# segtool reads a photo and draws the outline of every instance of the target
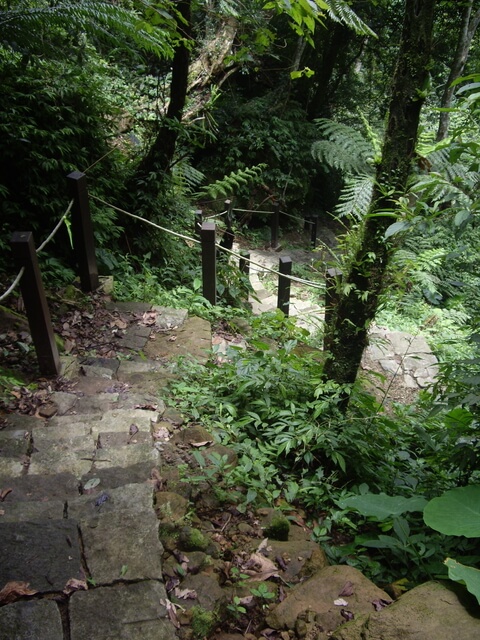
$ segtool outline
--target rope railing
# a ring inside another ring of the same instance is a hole
[[[324,289],[324,285],[311,281],[296,277],[291,275],[287,276],[274,269],[261,264],[245,257],[216,243],[216,247],[238,259],[242,259],[247,263],[259,268],[264,271],[267,271],[277,276],[281,276],[294,282],[317,289]],[[141,221],[162,231],[192,243],[201,244],[201,240],[174,231],[160,225],[107,202],[101,198],[91,195],[91,198],[115,210],[128,216]]]
[[[40,253],[45,247],[53,238],[60,228],[68,216],[70,212],[73,205],[73,200],[71,200],[66,210],[53,230],[49,235],[37,249],[36,247],[36,254]],[[23,266],[18,273],[14,280],[10,286],[0,297],[0,303],[4,300],[13,292],[20,282],[24,272]]]

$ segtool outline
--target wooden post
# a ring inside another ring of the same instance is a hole
[[[280,207],[280,203],[275,203],[271,219],[271,247],[275,249],[278,247],[279,229]]]
[[[32,232],[14,232],[11,238],[11,242],[16,265],[20,268],[24,267],[24,272],[20,282],[20,286],[40,370],[43,375],[50,376],[59,375],[61,367],[58,350],[55,340],[49,309],[47,303],[33,239]]]
[[[277,308],[284,312],[287,317],[289,315],[290,293],[291,279],[279,276],[278,287],[278,295]],[[279,272],[283,275],[291,275],[292,266],[292,262],[291,258],[286,256],[279,259]]]
[[[75,253],[79,271],[81,286],[84,292],[94,291],[99,285],[98,271],[95,253],[95,244],[89,204],[86,177],[83,173],[75,171],[67,176],[70,194],[74,201],[72,212],[72,234]]]
[[[194,234],[198,237],[202,236],[201,235],[201,230],[203,219],[203,210],[195,210],[194,213]]]
[[[239,260],[239,268],[241,272],[248,276],[250,271],[250,266],[248,261],[250,260],[250,253],[242,250],[243,251],[240,251],[241,258]]]
[[[214,306],[216,303],[216,248],[215,244],[216,232],[215,223],[206,221],[202,223],[201,231],[202,261],[203,296]]]
[[[313,215],[311,218],[311,245],[312,249],[316,249],[316,244],[318,225],[318,215]]]

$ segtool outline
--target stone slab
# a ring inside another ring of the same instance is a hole
[[[28,501],[23,501],[7,503],[2,503],[2,509],[3,513],[1,517],[1,522],[38,522],[48,520],[63,520],[66,510],[66,500],[50,500],[46,502]]]
[[[0,475],[15,478],[17,478],[23,475],[28,467],[28,457],[24,460],[17,458],[10,457],[4,456],[0,456]]]
[[[145,355],[150,358],[154,359],[159,358],[175,358],[181,356],[187,356],[197,360],[202,363],[207,362],[211,348],[211,326],[209,322],[197,317],[192,317],[187,319],[184,325],[176,331],[171,331],[164,334],[155,334],[155,340],[150,340],[145,348]]]
[[[56,521],[0,523],[0,590],[10,581],[28,582],[31,589],[44,593],[62,591],[68,581],[72,578],[82,580],[84,577],[81,562],[81,553],[76,521],[56,520]]]
[[[17,430],[19,429],[28,432],[33,428],[46,423],[44,419],[32,416],[13,413],[12,414],[2,415],[2,419],[4,422],[2,426],[2,431]]]
[[[92,432],[95,438],[102,432],[112,432],[129,434],[130,426],[134,423],[140,431],[150,432],[152,424],[158,422],[160,417],[159,412],[142,409],[117,409],[119,410],[107,411],[103,414],[101,421],[97,422],[92,425]]]
[[[119,398],[119,393],[100,393],[95,396],[84,396],[78,398],[74,408],[76,414],[87,414],[99,412],[100,413],[114,409]]]
[[[159,451],[154,448],[149,444],[138,443],[138,444],[114,448],[114,447],[98,449],[93,468],[97,470],[109,467],[126,467],[147,461],[153,467],[157,466],[160,462],[160,456]]]
[[[87,521],[82,521],[80,525],[86,564],[93,580],[99,585],[110,584],[122,579],[127,580],[135,580],[162,579],[161,557],[163,552],[163,548],[158,536],[159,524],[154,511],[151,507],[141,512],[128,512],[122,510],[103,513]]]
[[[134,513],[147,512],[153,508],[153,485],[145,483],[143,484],[130,484],[115,488],[111,488],[102,484],[101,478],[100,481],[93,492],[67,500],[66,516],[79,522],[85,521],[104,513],[128,511],[132,514]]]
[[[109,376],[111,377],[116,374],[120,364],[119,360],[115,358],[108,358],[96,357],[88,356],[80,360],[80,365],[84,367],[97,367],[101,369],[106,369],[110,371],[112,375]]]
[[[0,640],[64,640],[61,617],[59,610],[55,602],[50,600],[39,600],[37,601],[30,601],[16,602],[0,608]]]
[[[60,447],[62,446],[47,448],[41,452],[35,453],[32,456],[29,468],[29,472],[35,475],[50,474],[50,475],[68,472],[79,478],[89,472],[92,467],[95,451],[91,439],[90,440],[91,447],[87,449],[74,451]]]
[[[63,392],[59,392],[61,391],[52,393],[50,400],[57,406],[57,415],[64,415],[71,412],[74,408],[78,400],[78,396],[72,393]]]
[[[155,323],[156,327],[162,330],[168,330],[180,327],[185,323],[188,317],[188,311],[185,309],[177,309],[168,307],[154,306],[153,309],[157,314]]]
[[[146,581],[134,584],[122,584],[85,591],[79,591],[73,594],[70,601],[70,616],[71,640],[176,640],[175,629],[168,619],[166,609],[163,603],[168,599],[163,585],[156,581]]]
[[[145,483],[150,482],[152,470],[156,466],[149,461],[144,461],[125,467],[111,467],[92,470],[81,478],[82,487],[92,478],[99,478],[101,482],[99,486],[111,488],[115,488],[134,483]]]
[[[113,302],[106,302],[105,308],[111,311],[118,311],[122,313],[142,314],[151,310],[151,304],[147,303],[136,302],[122,301],[117,301]]]
[[[74,422],[70,423],[66,422],[61,426],[48,426],[32,430],[34,448],[41,449],[50,445],[52,441],[66,445],[70,444],[74,447],[77,442],[90,441],[93,445],[94,441],[91,426],[85,422]]]
[[[31,447],[31,439],[30,432],[20,429],[14,429],[16,430],[0,431],[0,456],[19,458],[28,454]]]
[[[12,490],[4,500],[3,505],[7,505],[10,503],[22,501],[36,501],[44,503],[50,500],[64,500],[68,497],[77,497],[79,494],[79,482],[72,473],[65,472],[57,475],[38,475],[30,474],[15,478],[0,476],[0,486],[2,489],[11,488]]]

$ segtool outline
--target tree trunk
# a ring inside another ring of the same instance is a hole
[[[187,42],[192,39],[191,28],[191,0],[178,0],[177,8],[183,19],[178,21],[178,28],[185,40],[176,48],[172,64],[172,76],[170,90],[170,99],[167,111],[153,144],[138,166],[134,179],[135,183],[147,181],[150,173],[159,174],[169,172],[174,155],[187,94],[190,55]]]
[[[480,9],[472,16],[472,12],[474,0],[469,0],[466,5],[463,12],[461,26],[454,57],[447,82],[442,97],[440,106],[447,109],[451,107],[453,98],[454,90],[452,83],[462,75],[468,56],[471,43],[480,22]],[[436,140],[440,141],[446,138],[448,134],[450,116],[450,112],[441,112],[439,122]]]
[[[326,377],[340,384],[349,384],[355,381],[364,349],[367,343],[367,334],[370,322],[374,319],[377,309],[391,250],[384,238],[386,229],[392,222],[392,218],[381,213],[395,207],[394,201],[404,192],[411,169],[411,162],[414,155],[420,112],[424,97],[423,89],[428,78],[435,0],[406,0],[402,39],[394,75],[389,117],[383,147],[382,160],[377,170],[376,181],[369,214],[366,218],[362,242],[356,253],[350,273],[346,274],[338,300],[332,315],[332,322],[326,328],[325,349],[331,353],[324,370]],[[349,397],[345,395],[342,409],[346,412]]]

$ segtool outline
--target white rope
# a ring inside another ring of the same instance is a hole
[[[163,227],[146,219],[115,206],[109,203],[98,197],[92,195],[91,198],[98,201],[111,208],[127,215],[133,218],[144,222],[158,229],[185,240],[189,242],[193,242],[198,244],[202,244],[200,240],[178,233]]]
[[[7,298],[13,291],[20,281],[25,269],[26,268],[22,267],[15,279],[9,288],[4,294],[0,296],[0,302]]]
[[[324,289],[324,285],[292,276],[283,274],[275,270],[253,261],[216,243],[216,247],[231,255],[263,270],[285,278],[297,283],[319,289]],[[144,222],[158,229],[190,242],[201,244],[200,240],[172,231],[153,222],[108,203],[100,198],[95,196],[90,196],[94,199],[113,209],[125,214],[131,217]]]
[[[55,235],[69,214],[73,205],[73,198],[69,204],[64,214],[51,233],[43,243],[36,249],[36,253],[39,253]]]
[[[39,253],[53,238],[69,214],[73,205],[73,200],[71,200],[65,212],[53,230],[43,243],[36,249],[36,253]],[[22,267],[17,275],[15,279],[7,290],[0,297],[0,302],[7,298],[14,290],[19,283],[24,272],[26,268]]]

